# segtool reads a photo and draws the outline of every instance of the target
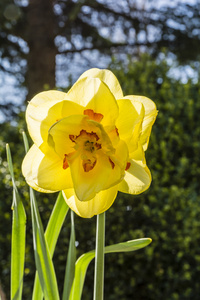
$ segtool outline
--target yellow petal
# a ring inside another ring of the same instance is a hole
[[[147,189],[149,188],[151,181],[151,174],[147,166],[142,148],[140,146],[140,150],[138,149],[135,153],[135,159],[131,159],[130,161],[130,165],[129,169],[125,172],[125,176],[121,183],[118,186],[119,191],[126,193],[133,194],[139,194],[143,192]]]
[[[71,188],[73,186],[72,182],[69,168],[65,170],[63,168],[63,163],[59,156],[56,155],[54,151],[50,148],[46,146],[46,151],[45,155],[36,145],[33,145],[28,152],[25,157],[22,164],[22,170],[23,174],[26,179],[27,183],[32,187],[38,191],[43,192],[54,192],[62,190],[67,188]]]
[[[62,119],[56,123],[50,128],[49,133],[48,142],[49,144],[55,151],[60,157],[62,159],[64,159],[65,154],[68,154],[74,152],[74,145],[75,145],[70,138],[70,135],[78,136],[79,135],[81,130],[85,128],[88,125],[84,121],[88,119],[86,116],[82,115],[72,115],[70,116]],[[85,126],[83,125],[86,124]]]
[[[76,158],[69,162],[70,166],[71,174],[74,186],[74,189],[78,199],[81,201],[87,201],[95,197],[95,195],[101,191],[118,184],[122,179],[124,174],[124,170],[122,169],[116,164],[114,168],[112,167],[112,163],[109,159],[107,155],[101,153],[101,155],[97,155],[95,165],[90,171],[86,172],[83,167],[83,161],[81,156],[76,157]]]
[[[87,104],[86,109],[92,109],[94,112],[101,113],[103,116],[101,123],[103,126],[114,125],[118,116],[119,112],[119,108],[118,107],[117,102],[105,84],[100,81],[99,80],[100,79],[91,79],[93,78],[89,79],[91,83],[94,82],[98,81],[99,83],[99,88],[98,92],[91,100],[91,101]]]
[[[75,194],[73,189],[65,190],[63,191],[63,195],[68,205],[75,213],[84,218],[90,218],[94,216],[104,212],[104,211],[108,210],[113,203],[117,195],[117,191],[118,191],[117,185],[115,186],[110,188],[106,190],[100,192],[92,199],[88,201],[80,201]]]
[[[61,92],[50,91],[48,92],[44,92],[37,95],[32,99],[27,108],[26,117],[29,132],[35,144],[39,147],[42,143],[47,141],[48,131],[51,126],[60,119],[70,115],[77,114],[83,114],[83,108],[77,104],[67,100],[63,101],[64,98],[66,98],[66,94]],[[41,98],[41,104],[39,101]]]
[[[123,93],[120,85],[116,77],[110,70],[104,69],[93,68],[88,70],[81,75],[78,80],[79,80],[86,77],[97,78],[98,78],[106,84],[109,88],[111,92],[112,92],[116,99],[119,99],[123,97]]]
[[[144,151],[146,151],[148,147],[149,139],[151,132],[152,127],[155,121],[157,115],[157,111],[155,103],[147,97],[139,96],[127,95],[129,96],[123,97],[132,101],[138,101],[142,103],[144,107],[145,110],[145,114],[144,119],[142,125],[142,130],[140,140],[140,142],[143,146]]]
[[[79,200],[83,201],[87,201],[95,197],[95,195],[101,191],[101,190],[105,190],[113,186],[118,184],[123,178],[125,173],[125,169],[128,157],[128,150],[124,141],[120,141],[116,150],[115,153],[109,156],[105,154],[102,150],[97,151],[96,157],[96,161],[95,165],[89,172],[85,172],[81,156],[77,157],[70,162],[71,175],[73,180],[75,192]]]
[[[117,101],[119,108],[119,116],[116,122],[116,126],[118,130],[120,138],[126,142],[130,153],[136,150],[138,146],[138,143],[141,131],[141,125],[143,120],[144,114],[144,109],[143,104],[137,101],[125,99],[122,99]]]
[[[30,135],[34,142],[38,147],[42,144],[43,140],[45,137],[45,132],[44,133],[43,131],[44,136],[42,136],[41,129],[41,121],[48,119],[49,109],[57,103],[61,101],[65,98],[66,94],[62,92],[51,90],[53,91],[48,91],[42,92],[38,94],[34,97],[32,99],[29,103],[27,107],[26,114],[26,119],[29,132]],[[57,118],[57,114],[60,115],[60,112],[61,108],[59,109],[58,107],[58,111],[55,113],[53,124]],[[47,126],[49,122],[49,120],[47,120]],[[51,123],[52,120],[50,120],[50,123]],[[52,119],[52,116],[51,117],[50,119]]]
[[[118,106],[116,101],[113,95],[108,88],[100,79],[96,78],[84,78],[79,80],[75,83],[67,94],[68,99],[77,103],[85,107],[85,110],[90,109],[94,111],[94,113],[99,113],[103,115],[102,121],[101,122],[104,126],[110,124],[110,125],[114,124],[116,119],[118,116]]]

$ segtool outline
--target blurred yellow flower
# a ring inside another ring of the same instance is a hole
[[[40,192],[54,192],[62,190],[65,199],[70,208],[82,217],[89,218],[105,211],[111,206],[115,199],[118,191],[131,194],[138,194],[146,190],[151,182],[151,175],[145,160],[144,152],[147,148],[152,126],[157,114],[155,103],[145,97],[129,95],[124,97],[119,82],[112,72],[108,70],[90,69],[83,74],[67,93],[52,90],[37,94],[28,105],[26,113],[26,119],[30,135],[34,143],[25,157],[22,166],[22,172],[30,186]]]

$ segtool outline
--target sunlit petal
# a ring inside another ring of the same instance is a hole
[[[74,186],[75,192],[80,201],[87,201],[95,197],[95,195],[101,191],[106,189],[118,183],[122,180],[124,174],[124,170],[120,168],[120,166],[115,163],[114,169],[111,162],[107,155],[102,153],[98,155],[97,154],[95,166],[88,172],[86,172],[83,166],[83,161],[81,156],[76,157],[74,160],[70,161],[71,174]]]
[[[32,99],[29,103],[27,107],[26,114],[26,119],[29,132],[30,135],[36,145],[39,146],[43,141],[42,134],[45,135],[41,129],[41,121],[45,120],[48,116],[49,112],[49,110],[52,106],[61,101],[64,99],[66,94],[62,92],[58,91],[50,90],[52,91],[48,91],[42,92],[38,94],[34,97]]]
[[[100,192],[92,199],[88,201],[80,201],[75,194],[73,189],[65,190],[63,191],[63,195],[68,205],[75,213],[84,218],[90,218],[103,212],[109,209],[109,208],[113,203],[117,195],[118,190],[118,186],[117,185],[115,186],[110,188],[106,190]]]
[[[87,125],[84,121],[88,118],[83,115],[73,115],[62,119],[53,125],[49,130],[48,142],[49,144],[55,151],[60,157],[62,159],[63,159],[65,154],[68,154],[75,151],[73,142],[70,138],[71,135],[77,136],[79,135],[81,130]]]
[[[101,123],[104,125],[110,124],[114,124],[116,119],[118,116],[118,106],[116,101],[113,95],[108,88],[100,79],[96,78],[84,78],[77,81],[70,90],[67,94],[67,98],[74,101],[79,104],[86,107],[86,109],[92,109],[95,113],[99,113],[103,115]]]
[[[29,132],[35,144],[39,147],[43,142],[47,142],[48,131],[51,126],[60,119],[70,115],[77,114],[83,114],[83,107],[71,101],[63,101],[67,94],[60,92],[51,91],[49,92],[44,92],[39,94],[32,99],[27,107],[26,118]],[[38,101],[41,99],[41,105]]]
[[[130,153],[136,150],[138,146],[139,136],[140,138],[142,122],[144,117],[144,108],[141,102],[126,99],[122,99],[117,101],[119,108],[119,116],[116,122],[116,126],[118,130],[121,139],[125,141],[127,144]]]
[[[23,161],[22,168],[23,175],[24,175],[28,184],[32,187],[38,191],[43,192],[54,192],[62,190],[67,188],[71,188],[73,186],[69,169],[65,170],[63,168],[63,163],[59,156],[56,155],[54,151],[46,147],[46,151],[45,155],[36,145],[33,145],[28,152],[25,157]]]
[[[103,117],[100,123],[104,126],[110,125],[114,125],[116,121],[117,117],[118,119],[119,110],[117,102],[107,87],[104,83],[101,83],[99,89],[98,94],[94,97],[91,100],[88,104],[87,103],[86,109],[92,109],[94,112],[101,113]],[[99,79],[90,79],[92,81],[97,80]]]
[[[139,194],[145,191],[150,186],[151,182],[151,174],[146,164],[144,153],[141,147],[139,148],[141,149],[136,151],[134,157],[136,159],[131,159],[129,162],[128,168],[126,172],[125,171],[125,176],[122,182],[118,185],[119,191],[126,193],[133,194]]]
[[[88,70],[81,75],[78,80],[79,80],[86,77],[97,78],[98,78],[106,84],[109,88],[111,92],[112,92],[116,99],[119,99],[123,97],[123,93],[120,85],[117,79],[113,73],[109,70],[103,69],[93,68]]]
[[[142,125],[142,130],[140,138],[140,142],[143,146],[145,152],[148,147],[149,139],[151,132],[152,127],[154,123],[158,112],[157,111],[155,103],[153,101],[146,97],[140,96],[136,96],[130,95],[125,97],[123,97],[129,99],[132,101],[138,101],[142,103],[144,107],[145,113],[144,119]]]

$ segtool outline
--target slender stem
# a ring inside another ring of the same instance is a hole
[[[104,282],[104,256],[105,236],[105,212],[97,216],[97,220],[96,235],[96,243],[95,262],[95,266],[94,285],[94,295],[93,300],[103,300]]]

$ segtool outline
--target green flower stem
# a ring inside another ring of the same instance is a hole
[[[104,256],[105,236],[105,212],[97,216],[97,220],[96,235],[96,244],[95,261],[95,265],[94,284],[94,295],[93,300],[103,300],[104,284]]]

